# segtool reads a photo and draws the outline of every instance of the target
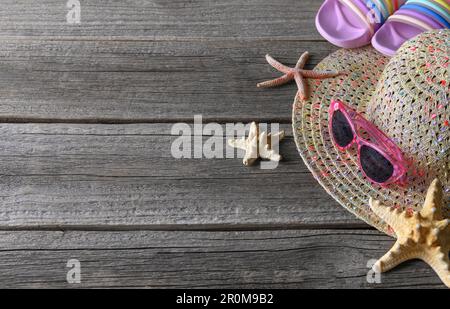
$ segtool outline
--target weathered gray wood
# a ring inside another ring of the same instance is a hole
[[[141,287],[160,288],[164,287],[179,288],[430,288],[443,287],[438,278],[426,264],[416,261],[408,262],[391,272],[381,276],[381,284],[367,283],[368,261],[382,256],[395,241],[379,232],[366,230],[310,230],[306,231],[193,232],[157,232],[153,231],[111,232],[0,232],[0,287],[5,288],[31,287],[35,288],[78,287]],[[81,284],[66,284],[67,270],[66,264],[69,259],[78,259],[81,264]]]
[[[0,197],[0,228],[11,227],[54,227],[69,228],[86,226],[100,228],[100,226],[166,228],[177,224],[181,228],[209,227],[222,228],[247,228],[264,224],[263,229],[276,226],[293,227],[314,226],[320,224],[331,226],[349,225],[360,227],[367,226],[347,212],[328,196],[312,177],[298,155],[293,139],[289,136],[281,145],[281,152],[285,159],[276,170],[261,170],[258,165],[248,168],[242,165],[242,159],[174,159],[171,154],[171,144],[178,137],[170,135],[171,124],[102,125],[78,124],[1,124],[0,129],[0,185],[2,189]],[[224,138],[218,136],[217,141],[225,144]]]
[[[169,146],[176,137],[170,135],[171,123],[181,120],[192,122],[194,114],[201,114],[206,121],[232,122],[253,120],[289,123],[295,85],[272,90],[257,90],[255,83],[278,75],[263,59],[267,52],[288,64],[294,64],[302,51],[309,50],[313,56],[307,67],[313,66],[335,49],[318,35],[314,26],[314,17],[322,0],[256,0],[128,1],[98,0],[82,1],[81,25],[69,25],[66,21],[66,0],[29,1],[2,0],[0,14],[0,122],[30,122],[35,124],[0,124],[0,250],[0,287],[116,287],[335,288],[423,288],[443,286],[431,270],[421,262],[410,262],[383,276],[380,285],[366,283],[367,262],[384,254],[394,241],[373,230],[344,210],[323,191],[306,169],[297,153],[290,133],[280,149],[286,160],[275,170],[243,167],[240,159],[172,159]],[[66,261],[72,258],[80,259],[82,268],[82,285],[66,284]],[[232,231],[240,229],[289,229],[293,231]],[[35,122],[64,122],[70,124],[39,124]],[[116,125],[85,124],[102,122]]]
[[[279,0],[275,1],[267,0],[201,0],[179,1],[155,0],[133,0],[129,1],[99,0],[80,1],[81,5],[81,23],[76,25],[67,24],[66,15],[69,10],[66,6],[67,0],[42,0],[38,1],[18,0],[2,0],[2,8],[0,12],[0,35],[19,36],[31,36],[84,37],[101,36],[114,38],[128,36],[134,36],[146,39],[176,39],[233,38],[273,38],[315,40],[321,40],[313,25],[314,17],[322,0]]]
[[[0,39],[0,121],[93,122],[163,122],[181,119],[191,119],[196,114],[201,114],[204,118],[225,121],[268,119],[290,122],[291,107],[296,90],[294,84],[277,89],[265,90],[256,88],[256,82],[280,75],[265,62],[264,54],[269,53],[287,63],[295,64],[301,52],[308,50],[312,53],[310,68],[336,48],[324,42],[277,41],[242,41],[232,40],[204,41],[109,41],[6,39]]]

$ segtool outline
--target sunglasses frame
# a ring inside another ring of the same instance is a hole
[[[358,146],[358,161],[359,167],[364,176],[372,182],[385,186],[393,183],[397,183],[401,185],[405,184],[407,168],[407,162],[404,158],[402,152],[398,146],[379,129],[373,124],[366,119],[359,113],[357,111],[338,100],[332,100],[329,109],[329,132],[333,142],[340,151],[346,151],[356,143]],[[378,182],[367,175],[362,167],[361,158],[361,147],[364,145],[374,149],[390,162],[394,168],[392,176],[384,182]],[[339,111],[343,114],[351,128],[354,138],[347,146],[341,147],[336,141],[332,130],[333,116],[336,111]],[[361,137],[357,129],[358,127],[362,128],[370,135],[374,142],[371,142]]]

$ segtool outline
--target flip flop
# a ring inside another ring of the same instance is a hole
[[[395,14],[390,16],[386,22],[373,37],[372,44],[378,51],[388,56],[393,56],[403,43],[415,37],[425,31],[436,29],[450,28],[450,5],[444,0],[409,0],[406,4],[399,9]]]
[[[403,4],[407,0],[326,0],[321,7],[316,17],[316,26],[320,34],[331,43],[337,46],[345,48],[356,48],[370,44],[372,38],[375,32],[380,28],[381,24]]]

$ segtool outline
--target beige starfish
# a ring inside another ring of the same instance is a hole
[[[430,265],[439,276],[446,286],[450,288],[450,263],[448,254],[450,249],[450,230],[449,219],[443,218],[443,210],[445,206],[442,185],[437,178],[429,187],[424,205],[422,211],[409,214],[404,211],[392,209],[381,205],[379,201],[370,199],[370,206],[375,213],[393,228],[397,236],[397,241],[393,248],[374,265],[374,270],[380,272],[385,272],[395,267],[402,262],[412,259],[420,259]]]
[[[279,71],[285,74],[279,78],[257,84],[257,87],[264,88],[272,87],[276,87],[288,83],[294,79],[297,85],[299,94],[301,99],[306,99],[309,97],[307,85],[305,81],[306,78],[315,79],[321,79],[332,78],[341,75],[346,74],[342,72],[332,71],[323,71],[305,70],[304,67],[309,57],[309,52],[304,52],[293,69],[282,64],[273,58],[269,55],[266,55],[266,59],[270,65]]]
[[[277,162],[281,160],[281,156],[273,149],[275,145],[285,137],[285,132],[283,131],[277,133],[273,135],[266,132],[260,132],[259,127],[255,122],[251,122],[249,133],[247,139],[244,137],[240,139],[229,139],[228,144],[232,147],[240,149],[245,150],[245,153],[243,161],[244,165],[249,166],[255,163],[258,158],[266,159]]]

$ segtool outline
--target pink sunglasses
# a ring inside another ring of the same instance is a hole
[[[332,100],[329,110],[329,130],[333,140],[338,149],[342,151],[346,150],[356,143],[358,146],[358,152],[359,166],[364,175],[372,181],[381,185],[387,185],[396,182],[400,184],[404,183],[406,178],[407,164],[399,147],[381,131],[374,125],[353,109],[340,101]],[[364,129],[370,135],[372,142],[362,138],[357,129]]]

